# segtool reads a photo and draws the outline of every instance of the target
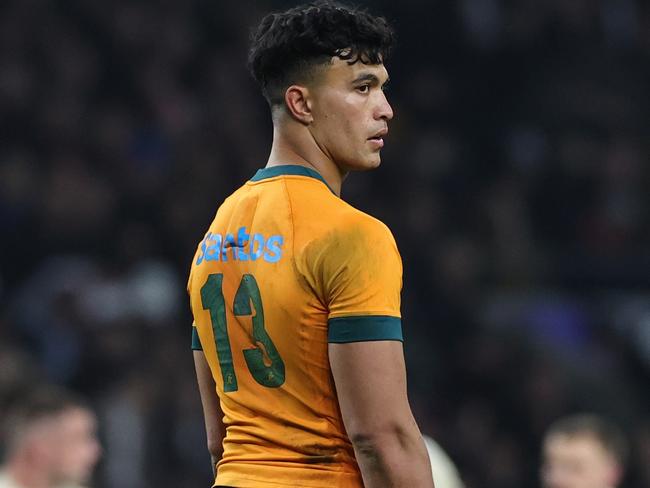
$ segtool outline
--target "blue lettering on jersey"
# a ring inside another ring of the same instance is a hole
[[[199,266],[204,260],[207,261],[219,260],[219,255],[221,251],[222,243],[222,236],[219,234],[213,234],[210,232],[208,232],[201,243],[201,253],[198,257],[196,263]]]
[[[204,238],[200,245],[201,252],[197,258],[195,265],[200,265],[203,261],[206,255],[207,243],[208,238],[211,234],[209,231]]]
[[[281,235],[273,235],[267,238],[262,234],[256,233],[251,236],[247,231],[246,227],[239,227],[236,238],[233,234],[229,233],[224,236],[210,232],[207,233],[200,245],[200,252],[196,260],[196,265],[200,265],[205,261],[217,261],[228,262],[228,249],[232,250],[231,257],[235,260],[245,261],[250,260],[255,261],[261,258],[270,263],[275,263],[281,260],[282,254],[282,247],[284,243],[284,237]]]
[[[228,262],[227,254],[228,248],[232,249],[232,255],[233,259],[237,260],[236,247],[236,242],[233,234],[228,233],[225,237],[223,242],[222,253],[222,262]]]
[[[237,259],[244,261],[248,260],[249,258],[248,254],[244,250],[244,248],[248,242],[249,238],[249,234],[246,233],[246,227],[242,227],[238,230],[237,237]]]
[[[265,239],[262,234],[256,233],[251,241],[250,248],[250,258],[254,261],[261,257],[264,251]]]
[[[276,235],[269,238],[266,243],[266,250],[264,253],[264,260],[271,263],[275,263],[281,259],[281,247],[284,242],[284,237],[280,235]]]
[[[205,256],[206,261],[219,260],[219,253],[221,252],[222,240],[222,236],[219,234],[209,234],[208,246],[206,251]]]

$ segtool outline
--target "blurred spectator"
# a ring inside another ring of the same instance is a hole
[[[628,445],[622,432],[609,421],[597,416],[584,414],[560,419],[552,424],[545,436],[543,450],[543,464],[541,472],[544,488],[616,488],[622,483],[628,452]]]
[[[436,486],[448,488],[464,488],[457,469],[453,462],[438,443],[426,435],[423,436],[431,464]]]
[[[101,454],[101,448],[96,436],[96,417],[87,405],[74,394],[58,388],[48,387],[40,387],[31,391],[14,405],[3,419],[3,435],[6,448],[5,457],[0,474],[0,488],[71,488],[78,487],[90,480],[94,468]]]

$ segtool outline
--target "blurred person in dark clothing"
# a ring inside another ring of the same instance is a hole
[[[90,480],[93,470],[101,454],[101,448],[97,438],[95,415],[82,399],[71,392],[60,388],[46,386],[32,391],[10,408],[9,413],[3,421],[3,431],[5,455],[0,474],[0,488],[78,488]]]
[[[624,473],[624,463],[627,456],[627,443],[623,434],[618,427],[605,418],[589,414],[582,414],[560,419],[550,426],[544,438],[543,451],[542,481],[544,488],[615,488],[621,485]]]

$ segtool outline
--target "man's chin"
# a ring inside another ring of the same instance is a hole
[[[379,167],[381,163],[381,159],[378,153],[368,158],[361,161],[357,161],[351,169],[353,171],[367,171],[375,169]]]
[[[366,169],[370,170],[373,169],[378,168],[381,164],[381,159],[378,153],[377,155],[367,162]]]

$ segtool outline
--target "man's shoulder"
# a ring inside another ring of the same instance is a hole
[[[346,232],[353,229],[371,232],[390,233],[389,228],[379,219],[357,208],[351,204],[331,193],[327,192],[319,192],[317,198],[313,195],[308,195],[304,198],[300,200],[296,200],[297,208],[292,209],[296,216],[318,221],[319,225],[328,229],[328,231],[335,230]]]
[[[351,235],[363,234],[373,239],[382,238],[388,238],[393,239],[392,233],[387,225],[378,218],[356,208],[346,202],[340,201],[344,204],[341,209],[341,218],[335,223],[339,233],[346,235],[353,234]]]
[[[309,232],[305,229],[312,226],[302,226],[302,232],[300,226],[296,226],[298,234],[302,234],[303,249],[307,252],[305,258],[311,258],[318,262],[328,262],[335,263],[355,261],[362,262],[375,260],[379,257],[399,254],[395,240],[389,228],[380,220],[349,205],[340,205],[340,212],[335,218],[320,220],[315,232]]]

